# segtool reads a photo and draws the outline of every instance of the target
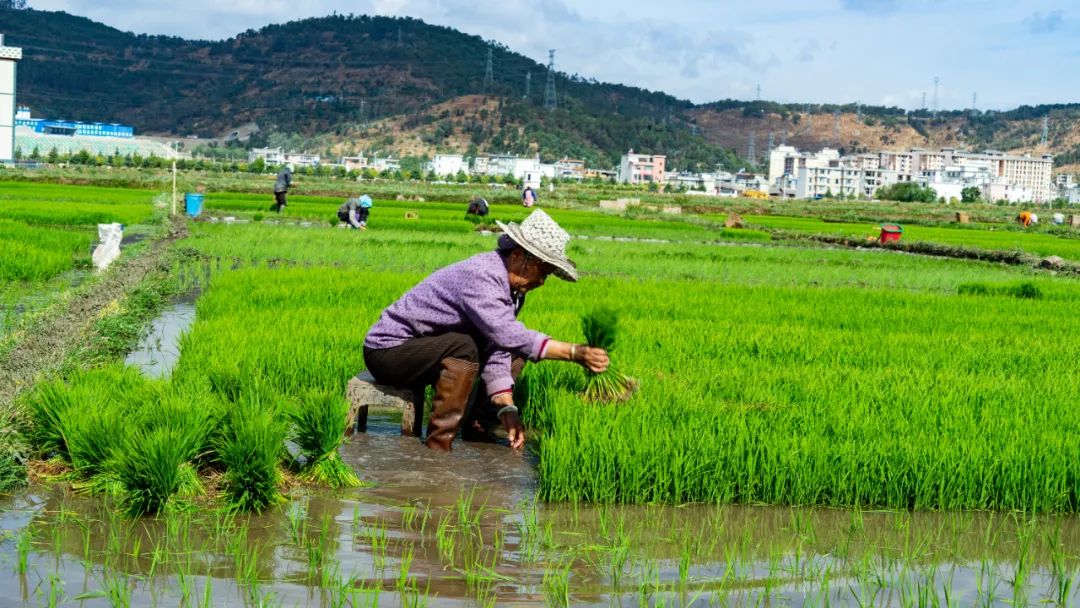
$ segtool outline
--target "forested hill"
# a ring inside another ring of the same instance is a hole
[[[768,136],[809,148],[836,144],[848,151],[902,145],[966,145],[1038,152],[1042,115],[1049,113],[1053,121],[1046,151],[1080,156],[1080,106],[1046,106],[1003,113],[951,113],[933,117],[896,109],[782,105],[765,102],[728,101],[698,106],[667,94],[557,74],[558,109],[552,113],[543,108],[546,66],[503,47],[446,27],[430,25],[416,19],[335,15],[250,30],[224,41],[193,41],[172,37],[137,35],[62,12],[0,9],[0,28],[8,44],[25,49],[19,68],[18,103],[31,106],[35,115],[133,124],[141,133],[216,136],[244,123],[258,122],[261,140],[326,152],[372,151],[423,154],[439,151],[539,153],[543,158],[581,157],[595,166],[611,166],[626,149],[668,154],[674,168],[710,169],[718,163],[732,170],[745,165],[750,133],[754,133],[759,157],[767,147]],[[493,48],[493,83],[485,87],[484,76],[488,49]],[[532,74],[529,96],[524,96],[526,74]]]
[[[513,152],[539,148],[541,155],[581,157],[606,164],[631,147],[671,152],[686,164],[738,164],[730,154],[691,133],[686,114],[693,104],[664,94],[619,85],[601,84],[562,74],[557,78],[558,112],[543,111],[545,66],[496,44],[493,51],[494,83],[483,91],[488,44],[480,38],[413,19],[337,15],[269,26],[222,41],[189,41],[173,37],[134,35],[64,12],[0,10],[0,28],[10,44],[25,49],[19,68],[19,102],[31,106],[37,115],[130,123],[143,132],[214,136],[242,123],[257,121],[264,132],[349,136],[380,119],[399,115],[438,129],[423,112],[434,104],[469,94],[485,93],[498,101],[501,113],[475,117],[468,139],[483,150],[492,141]],[[532,74],[531,95],[523,100],[527,72]]]

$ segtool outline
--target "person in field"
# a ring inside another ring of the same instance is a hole
[[[352,229],[367,230],[367,221],[372,203],[372,199],[365,194],[358,198],[349,198],[339,208],[337,213],[339,220],[345,223]]]
[[[536,210],[519,224],[495,222],[503,231],[495,251],[478,254],[434,272],[385,309],[366,335],[363,352],[366,366],[377,382],[403,388],[434,385],[435,392],[426,441],[428,447],[448,452],[464,420],[463,439],[492,441],[498,423],[505,427],[511,448],[523,447],[525,434],[511,390],[526,361],[547,359],[573,361],[593,372],[602,372],[610,365],[606,350],[555,340],[540,332],[529,329],[516,319],[528,292],[542,286],[551,274],[570,282],[578,281],[576,265],[565,255],[569,234],[542,210]],[[472,399],[477,376],[476,397]]]
[[[474,215],[482,217],[489,215],[489,204],[484,198],[478,197],[474,197],[470,202],[467,209],[467,215]]]
[[[287,205],[287,192],[293,181],[292,176],[293,166],[290,162],[278,173],[275,184],[273,189],[275,200],[273,207],[276,212],[280,213],[283,208]]]
[[[522,196],[522,203],[524,207],[530,208],[534,206],[538,200],[537,194],[532,188],[531,186],[526,186],[523,191]]]

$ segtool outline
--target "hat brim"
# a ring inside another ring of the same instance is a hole
[[[575,263],[566,256],[557,256],[540,248],[525,238],[517,224],[512,222],[507,224],[495,219],[496,225],[513,241],[531,254],[554,267],[554,274],[563,280],[570,282],[577,282],[579,277]]]

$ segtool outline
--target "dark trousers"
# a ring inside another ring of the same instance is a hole
[[[440,375],[442,359],[449,357],[480,364],[482,369],[484,362],[481,350],[475,338],[469,334],[451,332],[435,336],[414,338],[398,346],[384,349],[372,349],[365,346],[363,351],[366,367],[378,383],[401,388],[415,388],[434,384]],[[480,380],[474,390],[466,420],[480,419],[485,416],[493,420],[495,411],[488,404],[486,384]],[[511,374],[515,381],[525,365],[524,359],[515,357],[511,365]]]
[[[280,213],[282,208],[287,205],[287,193],[283,191],[283,192],[274,192],[275,202],[273,208],[276,212]]]
[[[357,214],[357,221],[362,224],[366,224],[369,213],[369,208],[361,208],[363,207],[357,209],[356,216]],[[347,211],[338,211],[338,217],[341,222],[347,224],[351,227],[353,226],[349,222],[349,215]]]

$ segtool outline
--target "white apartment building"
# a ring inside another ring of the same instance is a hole
[[[9,161],[14,159],[15,145],[16,79],[16,64],[22,57],[22,48],[5,46],[3,40],[4,35],[0,34],[0,161]]]
[[[1037,157],[1009,155],[994,151],[970,153],[948,148],[932,151],[916,148],[905,151],[883,151],[876,154],[861,154],[840,158],[837,151],[827,148],[815,153],[801,153],[789,146],[780,146],[770,154],[769,179],[770,187],[784,195],[811,198],[824,195],[830,190],[834,194],[873,196],[877,188],[898,182],[913,181],[935,188],[939,197],[959,199],[962,188],[976,186],[983,190],[985,200],[1027,200],[1038,203],[1050,201],[1056,193],[1051,175],[1053,160],[1051,155]],[[790,190],[794,175],[794,193]],[[804,174],[807,182],[799,183]]]
[[[432,160],[428,163],[428,170],[441,177],[454,176],[461,172],[468,173],[469,168],[462,155],[458,154],[436,154]]]
[[[282,147],[276,148],[254,148],[249,153],[249,163],[261,158],[267,166],[274,166],[292,163],[296,167],[308,166],[312,167],[320,165],[320,155],[294,152],[284,152]]]
[[[838,165],[840,158],[839,152],[835,149],[825,148],[815,153],[803,153],[791,146],[778,146],[771,151],[769,157],[769,168],[767,176],[768,187],[771,191],[776,192],[785,197],[797,196],[797,187],[792,187],[792,180],[796,180],[801,169],[825,169]],[[823,188],[820,194],[824,195],[825,191]]]
[[[637,154],[630,150],[621,159],[617,174],[617,181],[621,183],[637,184],[648,183],[654,183],[661,184],[665,183],[665,165],[666,155]]]

